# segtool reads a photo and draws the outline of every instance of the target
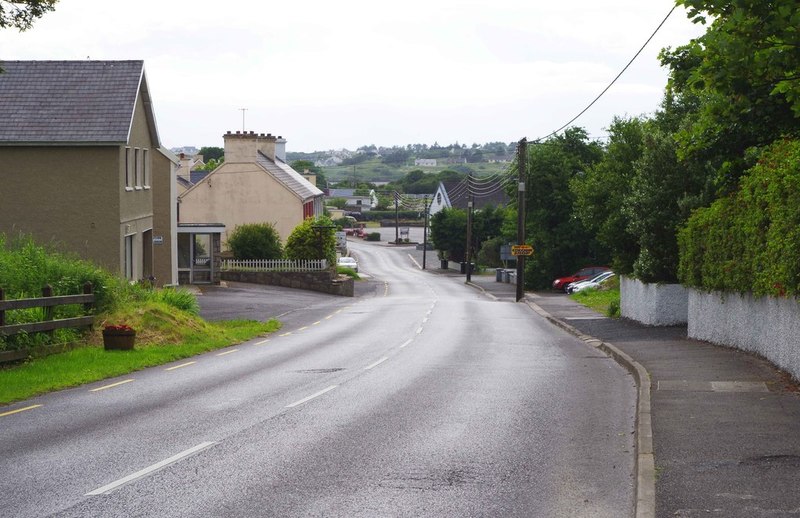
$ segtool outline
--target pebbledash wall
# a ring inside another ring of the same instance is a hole
[[[688,319],[688,290],[680,284],[667,284],[645,283],[633,278],[621,276],[620,281],[621,302],[620,307],[622,317],[635,320],[649,326],[666,326],[686,324]]]
[[[796,379],[800,379],[800,307],[797,299],[791,298],[756,297],[731,293],[706,292],[690,289],[688,301],[688,337],[756,353],[764,357],[783,370],[787,371]]]

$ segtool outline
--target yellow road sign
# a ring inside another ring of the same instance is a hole
[[[514,256],[529,256],[533,255],[533,247],[530,245],[512,245],[511,250],[511,254]]]

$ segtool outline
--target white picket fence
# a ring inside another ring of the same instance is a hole
[[[257,259],[259,260],[223,260],[221,269],[224,271],[272,271],[295,272],[307,272],[322,271],[327,269],[328,265],[326,259],[316,260],[289,260],[285,259],[271,260]]]

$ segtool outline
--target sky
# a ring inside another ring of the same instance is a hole
[[[162,144],[169,148],[185,146],[222,146],[224,132],[242,130],[285,136],[288,150],[307,152],[375,145],[479,143],[539,138],[564,125],[594,99],[624,67],[672,8],[673,0],[425,0],[384,3],[373,0],[229,0],[222,2],[143,0],[121,3],[104,0],[59,0],[55,11],[47,14],[24,33],[11,28],[0,31],[0,60],[143,60]],[[615,85],[574,125],[585,127],[592,137],[602,138],[613,117],[649,114],[658,108],[668,75],[656,58],[662,47],[682,45],[705,30],[687,20],[684,8],[678,7],[647,47]]]

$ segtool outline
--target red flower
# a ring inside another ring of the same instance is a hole
[[[126,332],[130,332],[135,331],[131,327],[125,324],[121,324],[117,325],[105,325],[104,330],[105,331],[112,331],[119,332],[123,331]]]

